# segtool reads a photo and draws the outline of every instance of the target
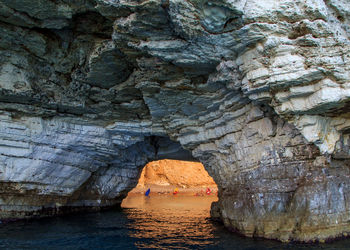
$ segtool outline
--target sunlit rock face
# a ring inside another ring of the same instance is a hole
[[[211,188],[215,195],[217,187],[212,177],[208,175],[207,171],[204,168],[203,164],[196,162],[173,160],[163,159],[165,160],[154,161],[147,164],[143,169],[137,185],[131,192],[137,193],[138,192],[144,192],[150,187],[151,192],[162,193],[166,193],[173,192],[174,188],[179,188],[180,192],[199,195],[206,191],[206,188]]]
[[[169,158],[201,161],[219,186],[219,202],[212,206],[212,214],[222,220],[227,227],[249,236],[258,236],[283,240],[322,240],[338,236],[350,231],[349,167],[350,149],[349,145],[350,125],[349,105],[350,85],[350,3],[345,0],[278,0],[190,1],[168,0],[122,1],[107,0],[67,1],[0,0],[0,159],[0,219],[40,216],[60,213],[70,209],[99,208],[118,204],[130,189],[136,185],[142,167],[151,160]]]

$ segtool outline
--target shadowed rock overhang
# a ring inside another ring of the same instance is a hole
[[[348,107],[350,92],[350,10],[346,1],[336,0],[297,1],[293,0],[262,1],[258,0],[215,1],[195,0],[150,0],[138,1],[86,0],[66,1],[0,0],[0,219],[7,219],[52,215],[67,211],[89,208],[98,209],[119,204],[128,191],[135,186],[142,167],[149,161],[160,158],[168,158],[201,161],[219,187],[219,200],[211,210],[227,227],[246,235],[283,240],[312,241],[337,237],[350,232],[350,203],[349,155],[350,117]]]

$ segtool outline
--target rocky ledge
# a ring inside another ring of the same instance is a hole
[[[348,0],[100,0],[0,0],[0,219],[28,218],[56,214],[70,210],[95,209],[118,205],[129,190],[135,186],[142,168],[147,162],[158,159],[196,160],[202,162],[219,187],[219,201],[213,205],[212,214],[222,220],[228,228],[246,235],[286,241],[321,241],[347,234],[350,230],[350,105],[350,5]]]

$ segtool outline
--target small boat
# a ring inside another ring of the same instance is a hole
[[[145,193],[145,196],[149,196],[150,192],[150,188],[149,187]]]

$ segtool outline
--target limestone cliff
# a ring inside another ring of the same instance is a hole
[[[194,160],[202,162],[219,187],[219,201],[212,208],[213,216],[219,216],[227,227],[246,235],[285,240],[322,240],[338,236],[350,231],[350,173],[349,169],[350,147],[350,115],[348,102],[350,95],[350,0],[109,0],[0,0],[0,218],[4,219],[51,215],[72,209],[99,208],[118,204],[130,189],[135,186],[142,167],[149,161],[163,158]]]
[[[142,171],[136,188],[131,191],[134,192],[145,192],[149,187],[153,193],[153,191],[160,192],[173,192],[175,187],[180,188],[181,192],[185,191],[192,192],[205,191],[207,187],[213,188],[214,193],[217,188],[213,178],[208,175],[201,163],[195,162],[172,160],[168,160],[164,160],[154,161],[147,164]]]

